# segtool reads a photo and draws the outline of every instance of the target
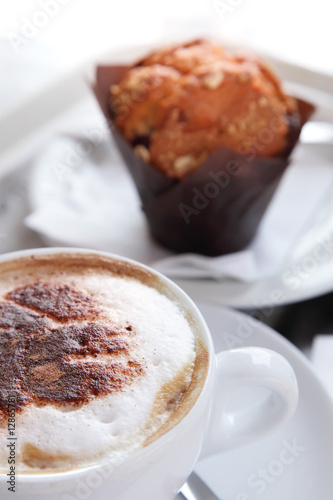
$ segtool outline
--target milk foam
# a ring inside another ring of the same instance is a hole
[[[123,330],[126,325],[132,325],[132,331],[120,335],[130,344],[131,355],[143,368],[143,374],[117,392],[97,397],[79,407],[68,406],[64,407],[51,404],[40,406],[29,404],[16,415],[16,430],[18,457],[18,468],[20,472],[43,469],[43,461],[33,459],[35,449],[39,457],[51,457],[50,461],[46,460],[46,469],[64,469],[94,465],[100,458],[107,458],[115,463],[121,461],[137,449],[142,447],[147,439],[167,421],[174,407],[158,408],[156,402],[164,389],[180,376],[183,386],[190,383],[196,357],[196,344],[195,335],[181,306],[155,289],[129,277],[120,277],[94,271],[94,273],[71,275],[66,272],[46,277],[48,281],[71,285],[93,296],[94,301],[103,312],[100,322]],[[16,286],[31,282],[33,278],[18,276],[0,282],[0,301]],[[0,428],[0,469],[7,469],[7,443],[8,431],[6,425]],[[108,356],[102,355],[93,362],[108,363]],[[122,364],[124,355],[119,353],[116,361]],[[57,321],[51,320],[54,326],[59,327]],[[42,273],[38,278],[44,278]]]

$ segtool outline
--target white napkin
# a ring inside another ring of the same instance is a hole
[[[138,196],[127,171],[118,155],[110,145],[109,133],[107,133],[107,139],[93,147],[91,155],[84,156],[79,146],[80,142],[69,137],[57,137],[46,149],[44,153],[39,159],[35,160],[30,179],[29,192],[30,203],[34,209],[25,221],[26,226],[42,234],[48,244],[77,246],[108,251],[147,263],[170,254],[152,241],[141,210]],[[101,130],[101,119],[92,130]]]
[[[215,258],[192,254],[176,255],[157,245],[150,237],[134,186],[118,155],[108,149],[104,143],[95,146],[92,154],[81,158],[80,164],[74,168],[67,167],[61,174],[55,170],[56,161],[63,162],[65,153],[77,150],[79,145],[71,138],[57,138],[46,150],[35,166],[30,192],[34,209],[25,221],[26,225],[47,237],[49,242],[94,248],[121,254],[148,264],[169,276],[176,278],[218,278],[229,277],[248,282],[264,279],[278,273],[296,245],[298,239],[311,224],[325,197],[332,192],[333,172],[330,159],[320,154],[320,149],[301,146],[294,151],[292,163],[288,168],[250,246],[243,251]],[[95,154],[104,149],[105,155]]]
[[[318,335],[314,337],[311,352],[311,358],[316,372],[326,388],[333,400],[333,335]]]

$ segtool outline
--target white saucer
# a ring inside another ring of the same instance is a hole
[[[34,162],[28,190],[31,210],[43,209],[43,222],[39,218],[28,221],[28,226],[39,232],[46,244],[58,246],[80,246],[110,251],[151,265],[170,256],[170,252],[157,245],[150,237],[135,189],[128,173],[116,156],[110,169],[110,157],[117,154],[111,144],[108,131],[102,128],[100,114],[91,111],[91,102],[87,100],[72,118],[72,123],[64,125],[64,134],[69,130],[69,136],[56,136],[48,147]],[[329,192],[300,238],[296,241],[289,260],[276,275],[253,283],[248,283],[228,278],[218,279],[174,279],[193,299],[240,308],[254,309],[272,305],[278,306],[308,299],[332,291],[333,263],[333,198]],[[333,96],[293,82],[290,89],[303,97],[316,93],[318,119],[333,121]],[[96,146],[90,155],[80,153],[78,141],[71,136],[71,129],[77,130],[80,116],[80,130],[84,136],[86,130],[93,129],[103,133],[105,140]],[[67,152],[77,152],[79,164],[64,171],[55,169],[55,164],[62,166]],[[319,149],[324,156],[333,157],[333,146]],[[318,145],[305,145],[308,149],[318,148]],[[77,207],[71,211],[65,210],[68,205]]]
[[[298,381],[300,394],[298,410],[292,420],[283,428],[270,437],[251,445],[206,459],[197,465],[196,471],[200,476],[221,500],[328,500],[332,499],[333,483],[332,465],[333,451],[333,406],[331,400],[314,373],[310,363],[292,344],[269,328],[245,315],[220,307],[197,304],[207,321],[212,334],[216,352],[232,347],[253,345],[272,349],[284,355],[294,368]]]

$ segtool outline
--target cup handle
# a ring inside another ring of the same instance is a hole
[[[215,453],[238,447],[262,438],[281,426],[292,417],[297,407],[298,399],[298,388],[295,373],[286,359],[279,354],[268,349],[256,347],[247,347],[220,352],[217,356],[217,365],[216,384],[208,431],[200,458],[204,458]],[[232,413],[226,412],[225,406],[231,395],[243,387],[261,387],[270,389],[269,397],[255,405],[246,406],[240,411]]]

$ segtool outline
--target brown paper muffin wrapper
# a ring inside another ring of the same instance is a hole
[[[300,111],[289,117],[290,127],[287,147],[278,158],[259,158],[253,151],[246,156],[222,146],[209,155],[200,166],[183,179],[170,178],[136,155],[132,145],[127,142],[115,126],[109,102],[111,85],[119,83],[130,67],[124,66],[98,66],[96,74],[96,81],[93,87],[94,93],[109,124],[114,138],[136,185],[152,236],[162,245],[176,252],[187,252],[203,254],[209,256],[217,256],[242,250],[251,242],[268,205],[289,162],[289,156],[299,137],[302,127],[314,111],[314,107],[309,103],[297,99]]]

